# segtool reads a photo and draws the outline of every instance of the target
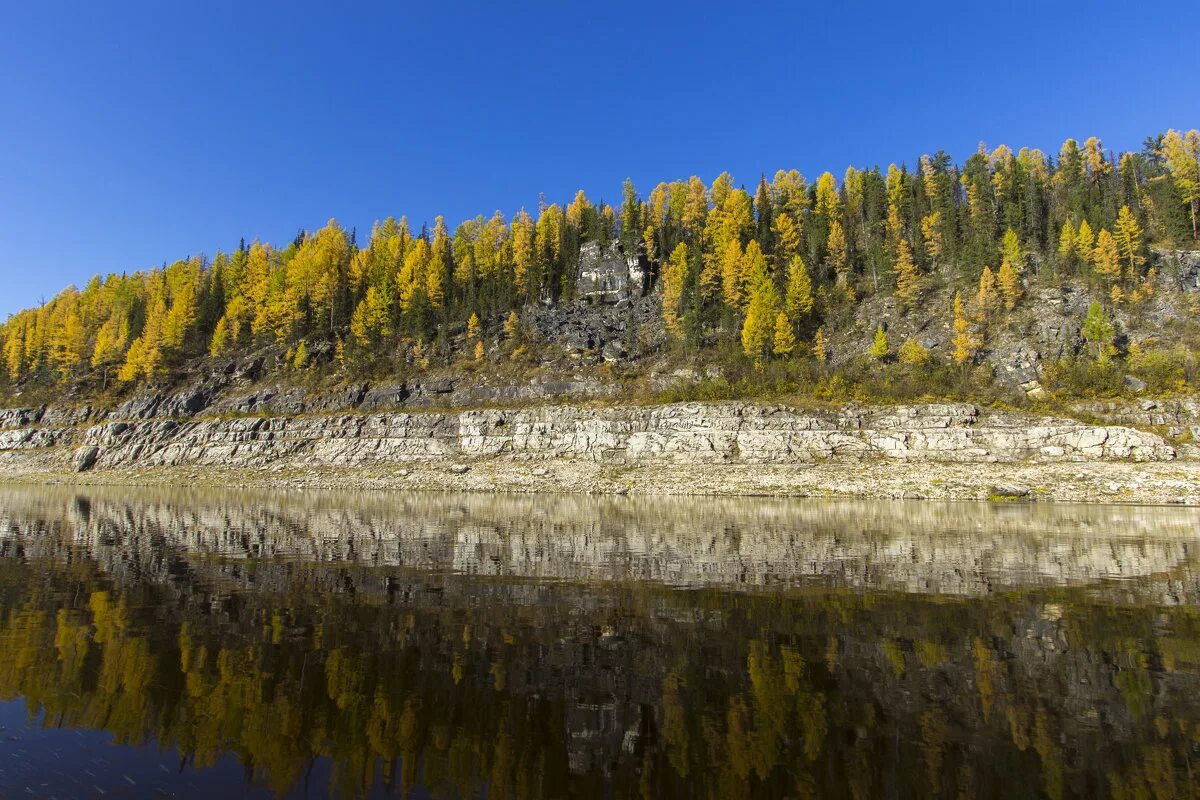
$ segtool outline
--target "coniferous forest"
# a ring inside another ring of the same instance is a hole
[[[1062,385],[1085,393],[1132,369],[1157,376],[1156,391],[1195,386],[1196,339],[1184,337],[1155,352],[1154,343],[1123,346],[1119,321],[1153,302],[1162,285],[1161,252],[1200,249],[1200,131],[1171,131],[1147,138],[1141,151],[1112,153],[1096,138],[1066,141],[1057,152],[984,146],[959,165],[943,152],[921,156],[912,164],[822,173],[812,182],[793,169],[742,186],[729,174],[661,183],[643,195],[627,180],[619,203],[593,202],[581,191],[566,204],[539,202],[534,211],[476,216],[451,228],[440,215],[429,224],[387,217],[365,236],[334,221],[282,244],[243,241],[227,252],[192,256],[154,269],[95,277],[7,320],[0,330],[0,393],[19,397],[71,387],[76,394],[130,392],[143,385],[168,383],[197,360],[274,347],[282,370],[336,381],[449,368],[485,369],[537,357],[554,343],[539,340],[524,322],[531,309],[573,312],[581,247],[590,242],[639,258],[647,266],[658,353],[665,359],[722,359],[750,376],[850,369],[850,362],[950,377],[926,385],[926,393],[942,394],[965,379],[986,380],[977,366],[989,340],[1038,288],[1070,286],[1091,298],[1081,332],[1087,344],[1059,373]],[[914,336],[898,342],[881,321],[871,341],[848,358],[830,348],[844,329],[879,297],[904,314],[942,319],[952,333],[948,346],[933,353]],[[1193,323],[1200,323],[1200,308],[1192,297]]]

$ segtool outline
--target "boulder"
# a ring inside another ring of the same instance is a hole
[[[80,473],[90,470],[96,464],[101,450],[95,446],[86,446],[78,449],[74,455],[73,464],[75,472]]]

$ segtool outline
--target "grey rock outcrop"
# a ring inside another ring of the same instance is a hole
[[[304,466],[338,466],[472,458],[579,459],[605,463],[731,463],[802,464],[828,460],[906,460],[966,463],[1108,460],[1162,461],[1175,458],[1175,449],[1158,436],[1124,427],[1088,425],[1069,420],[1000,413],[981,414],[973,405],[950,404],[828,411],[805,411],[778,406],[728,403],[602,408],[561,406],[519,410],[486,410],[455,413],[393,413],[189,421],[162,420],[94,425],[83,435],[81,445],[99,447],[98,468],[193,464],[219,466],[256,467],[291,459]]]
[[[83,447],[76,451],[74,458],[74,471],[81,473],[90,470],[95,464],[98,458],[100,451],[98,447],[92,446],[87,447]]]

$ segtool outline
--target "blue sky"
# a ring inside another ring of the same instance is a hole
[[[1200,126],[1200,92],[1194,61],[1200,2],[1159,9],[1131,3],[738,3],[512,2],[433,3],[61,2],[6,3],[0,32],[0,318],[97,273],[145,268],[194,253],[234,248],[241,236],[279,242],[334,217],[365,234],[374,219],[406,213],[417,224],[443,212],[451,225],[474,214],[536,206],[540,191],[552,200],[568,200],[577,187],[615,202],[626,175],[645,193],[659,181],[698,174],[707,181],[726,168],[748,186],[782,166],[806,173],[915,160],[920,153],[944,149],[961,159],[983,141],[1055,150],[1066,136],[1100,135],[1110,149],[1135,149],[1150,132]]]

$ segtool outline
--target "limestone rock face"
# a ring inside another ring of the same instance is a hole
[[[97,448],[95,464],[99,469],[188,464],[253,468],[290,460],[298,466],[351,466],[376,463],[499,458],[528,460],[581,459],[604,463],[718,464],[722,463],[803,464],[827,460],[852,461],[878,459],[978,464],[1025,461],[1172,460],[1177,454],[1161,437],[1129,428],[1010,413],[983,413],[969,404],[934,404],[873,409],[807,410],[748,403],[682,404],[647,407],[590,407],[556,406],[517,410],[475,410],[456,413],[387,413],[185,421],[166,419],[96,424],[84,431],[79,446]],[[70,432],[28,429],[4,432],[0,449],[66,443]]]

